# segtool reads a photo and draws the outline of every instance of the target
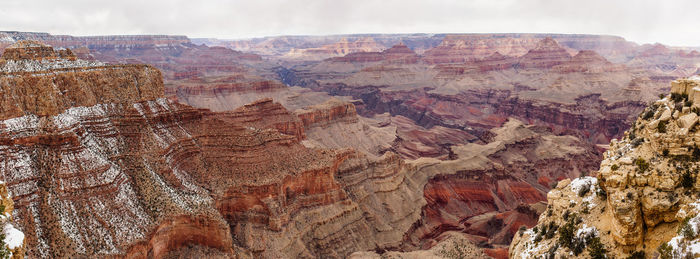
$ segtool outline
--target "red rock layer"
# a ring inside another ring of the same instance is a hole
[[[292,52],[299,52],[304,55],[345,55],[356,52],[368,52],[379,51],[385,47],[375,42],[373,38],[369,37],[365,37],[355,41],[351,41],[346,38],[344,38],[337,42],[316,48],[308,48],[304,49],[292,50]]]
[[[0,78],[0,87],[4,94],[0,98],[0,119],[6,119],[27,114],[34,114],[43,116],[56,115],[71,107],[82,106],[92,106],[99,103],[129,103],[152,99],[162,95],[163,87],[161,75],[158,70],[146,65],[121,65],[117,66],[108,66],[72,69],[72,68],[53,70],[54,75],[48,76],[43,73],[26,74],[22,73],[6,74]],[[21,101],[16,100],[21,97]]]
[[[485,34],[483,35],[446,35],[440,45],[425,52],[422,60],[429,64],[463,63],[480,59],[491,55],[497,52],[510,56],[521,56],[534,46],[539,39],[526,37],[521,38],[515,37],[493,37]]]
[[[458,78],[462,75],[473,73],[482,73],[492,71],[499,71],[513,68],[517,63],[517,58],[505,56],[496,51],[494,54],[477,60],[467,61],[464,63],[459,63],[439,64],[434,67],[438,72],[437,78],[451,79]]]
[[[227,80],[207,81],[190,78],[180,81],[170,81],[166,87],[166,95],[169,96],[179,97],[188,96],[213,96],[230,94],[234,93],[255,92],[261,93],[286,89],[287,87],[278,81],[259,79],[250,79],[243,77],[238,78],[228,77]]]
[[[293,136],[300,140],[305,139],[304,128],[308,126],[305,121],[298,116],[290,112],[280,104],[274,102],[271,98],[266,98],[243,106],[231,112],[223,112],[216,115],[227,119],[236,124],[246,125],[260,129],[272,128],[277,130],[282,133]]]
[[[509,145],[507,149],[490,156],[494,161],[502,161],[505,168],[488,170],[460,171],[453,175],[439,175],[431,179],[425,187],[424,194],[427,204],[423,209],[422,218],[407,235],[407,243],[420,247],[426,245],[427,240],[434,239],[446,230],[457,230],[470,234],[473,241],[482,245],[508,245],[520,225],[535,225],[540,214],[536,209],[522,204],[534,204],[545,200],[549,186],[542,186],[537,181],[538,177],[544,176],[556,179],[569,178],[573,168],[577,168],[585,172],[597,169],[596,158],[599,154],[589,151],[569,158],[541,159],[532,153],[540,140],[535,136]],[[507,162],[515,153],[531,159],[527,162],[515,163]]]
[[[385,61],[392,64],[413,64],[418,62],[419,57],[415,52],[402,43],[380,52],[356,52],[340,57],[331,58],[330,61],[335,62],[355,63],[376,62]]]
[[[233,254],[232,247],[232,241],[227,226],[220,221],[209,219],[205,216],[199,215],[197,216],[181,216],[169,219],[159,225],[151,232],[146,240],[134,244],[129,247],[124,257],[127,258],[167,258],[169,253],[176,252],[181,248],[197,245],[212,248],[220,251],[224,254]]]
[[[305,128],[320,126],[341,120],[350,122],[354,122],[358,120],[356,110],[354,104],[348,102],[344,102],[336,99],[332,99],[322,104],[313,106],[296,112],[296,114],[302,122]]]
[[[402,116],[392,117],[392,124],[397,126],[397,137],[392,146],[392,150],[405,158],[412,159],[416,159],[422,157],[433,157],[441,159],[454,159],[455,157],[451,150],[450,146],[469,143],[479,142],[479,139],[465,131],[456,129],[437,126],[427,129],[417,126],[412,120]]]
[[[76,58],[74,54],[68,49],[56,51],[51,47],[40,43],[35,41],[21,41],[5,49],[3,53],[2,58],[6,60],[28,60],[59,59],[59,58],[75,60]]]
[[[527,54],[523,55],[519,60],[518,65],[519,68],[550,68],[554,66],[568,61],[571,57],[567,51],[563,48],[554,40],[548,37],[540,41],[534,49],[529,50]]]
[[[603,57],[597,53],[593,51],[587,50],[580,51],[568,61],[561,64],[557,65],[552,68],[555,71],[563,73],[580,72],[594,72],[598,73],[609,72],[623,71],[625,69],[624,65],[617,65],[613,64]]]

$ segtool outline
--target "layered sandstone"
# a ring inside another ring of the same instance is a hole
[[[345,257],[356,251],[430,248],[431,244],[419,245],[404,238],[423,222],[423,209],[429,202],[423,190],[433,178],[470,170],[488,170],[498,162],[482,155],[503,149],[502,143],[463,149],[488,151],[467,154],[460,151],[452,162],[430,159],[407,163],[394,153],[376,149],[330,149],[305,146],[305,129],[340,133],[339,129],[356,127],[387,140],[387,127],[359,118],[353,103],[335,100],[292,113],[267,98],[227,112],[200,110],[165,99],[158,71],[147,66],[98,64],[80,67],[84,63],[54,60],[19,60],[40,65],[28,70],[2,74],[2,82],[18,101],[4,110],[0,128],[1,169],[15,204],[14,213],[19,228],[26,234],[28,255],[34,257],[76,257],[113,256],[166,258],[187,255],[284,257]],[[32,98],[31,86],[45,92],[46,100]],[[55,82],[55,88],[44,87],[42,82]],[[586,149],[571,149],[573,156]],[[77,98],[78,93],[89,98]]]
[[[18,259],[25,258],[27,249],[27,245],[24,233],[15,228],[16,223],[14,222],[13,217],[14,203],[9,193],[5,182],[0,182],[0,224],[2,227],[2,238],[0,245],[0,252],[6,258]]]
[[[362,62],[346,63],[326,61],[313,65],[297,66],[282,78],[288,84],[305,86],[316,91],[323,91],[336,95],[347,95],[363,100],[364,105],[357,108],[360,114],[366,116],[388,112],[394,116],[399,115],[412,119],[419,125],[428,128],[436,125],[464,130],[473,135],[481,137],[483,130],[499,126],[511,115],[534,124],[547,126],[558,133],[575,135],[596,143],[606,143],[611,139],[620,135],[633,119],[633,115],[642,110],[647,100],[652,100],[664,85],[640,72],[619,64],[614,64],[592,51],[581,51],[572,57],[552,38],[537,40],[535,47],[521,57],[510,57],[495,51],[487,56],[457,63],[430,65],[423,62],[400,65],[378,65],[374,62]],[[421,58],[426,62],[427,54]]]
[[[611,65],[594,52],[583,51],[566,60],[560,49],[573,54],[587,46],[617,53],[617,38],[601,43],[595,37],[553,36],[561,47],[543,48],[527,59],[519,59],[546,37],[522,35],[481,35],[482,43],[461,39],[472,48],[445,54],[432,64],[411,50],[442,38],[375,38],[384,48],[405,41],[385,51],[361,52],[297,67],[287,58],[275,69],[256,56],[220,48],[195,46],[188,42],[147,42],[138,47],[120,47],[104,41],[79,54],[113,62],[149,62],[164,70],[168,97],[193,106],[227,112],[210,112],[175,104],[158,96],[125,94],[111,99],[91,84],[104,84],[82,74],[75,80],[97,95],[95,102],[59,98],[50,105],[32,104],[30,96],[12,111],[15,117],[43,111],[50,122],[54,115],[75,118],[88,129],[55,130],[50,123],[36,134],[7,144],[54,147],[60,144],[74,150],[81,145],[94,154],[112,144],[92,145],[92,139],[110,139],[100,132],[124,141],[134,161],[118,162],[124,152],[118,149],[104,159],[124,167],[125,182],[140,186],[131,199],[149,198],[143,210],[152,211],[148,223],[133,223],[140,238],[109,237],[122,243],[108,252],[89,237],[112,231],[111,221],[102,219],[108,227],[92,229],[94,221],[76,231],[84,236],[70,238],[89,243],[76,255],[110,254],[173,257],[180,255],[243,255],[275,257],[344,257],[359,250],[371,250],[378,254],[425,249],[438,255],[444,233],[456,229],[464,240],[487,248],[488,255],[503,256],[505,245],[521,224],[531,226],[544,206],[538,205],[553,182],[596,167],[594,147],[569,137],[557,138],[547,132],[578,136],[587,141],[603,143],[620,134],[628,121],[658,89],[659,77]],[[51,58],[7,67],[9,79],[28,75],[18,71],[62,71],[56,65],[64,62],[67,70],[83,72],[93,69],[123,71],[133,66],[120,67]],[[266,41],[264,49],[310,48],[339,41],[330,37],[311,44],[302,37],[285,37]],[[88,205],[74,196],[66,204],[77,206],[78,222],[85,222],[103,202]],[[191,212],[181,206],[193,203],[177,193],[194,185],[204,190],[189,200],[205,199]],[[41,240],[57,240],[49,246],[62,248],[60,228],[49,226],[50,234],[31,232]],[[135,66],[133,71],[95,76],[105,81],[154,69]],[[95,173],[95,169],[72,169],[72,165],[100,159],[91,157],[65,167],[81,176]],[[545,128],[504,124],[512,116]],[[53,217],[42,215],[31,219],[43,230]],[[160,211],[170,202],[151,202],[151,197],[172,197],[176,204]],[[309,88],[289,87],[268,79],[275,73],[285,82]],[[71,103],[89,108],[90,118],[80,116]],[[163,178],[165,191],[146,187]],[[533,66],[521,73],[516,64],[522,60]],[[104,116],[93,107],[112,104]],[[66,87],[57,91],[70,97],[73,88]],[[104,120],[115,123],[114,130],[100,123]],[[52,188],[45,196],[55,205]],[[188,212],[170,214],[172,206]],[[55,253],[47,246],[33,250]],[[351,95],[334,101],[330,95]],[[154,173],[143,173],[146,163]],[[538,156],[558,152],[561,156]]]
[[[357,52],[375,52],[383,50],[384,46],[375,42],[373,38],[369,37],[364,37],[354,41],[344,38],[337,42],[330,44],[321,46],[317,48],[291,49],[285,56],[304,59],[323,59],[337,56],[341,56]]]
[[[523,68],[549,68],[567,61],[571,58],[570,54],[553,39],[548,37],[537,43],[538,44],[519,59],[518,67]]]
[[[606,59],[597,53],[593,51],[585,50],[580,51],[569,60],[553,67],[553,70],[560,72],[580,72],[597,73],[606,72],[604,73],[621,71],[625,69],[624,65],[617,65],[610,62]]]
[[[559,182],[557,188],[548,194],[548,212],[539,217],[538,229],[554,226],[561,228],[566,223],[566,229],[572,230],[575,235],[571,237],[560,231],[544,239],[535,230],[526,230],[513,240],[509,255],[514,258],[521,258],[547,254],[554,255],[569,254],[571,250],[576,256],[589,257],[596,254],[617,257],[625,257],[633,254],[667,258],[698,257],[696,233],[699,221],[697,203],[698,198],[694,191],[698,188],[696,170],[699,153],[696,140],[697,115],[692,107],[696,101],[688,97],[700,82],[696,77],[674,82],[671,95],[655,102],[643,112],[621,140],[612,142],[597,173],[597,178],[584,178]],[[562,245],[573,241],[576,246]],[[574,217],[573,221],[567,223],[567,217]],[[576,250],[582,246],[588,249]]]
[[[381,52],[356,52],[340,57],[331,58],[331,61],[336,62],[358,63],[371,62],[382,62],[393,64],[412,64],[418,62],[419,57],[415,52],[402,43],[401,43]]]

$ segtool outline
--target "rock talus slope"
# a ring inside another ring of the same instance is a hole
[[[648,258],[697,258],[700,254],[700,242],[697,238],[700,222],[697,191],[699,182],[697,173],[700,157],[697,132],[698,113],[698,101],[696,93],[700,91],[700,77],[675,80],[671,88],[671,93],[647,107],[620,141],[613,141],[602,162],[596,178],[588,177],[562,181],[547,195],[548,203],[547,211],[541,215],[537,226],[532,229],[521,229],[513,240],[509,254],[511,258],[531,258],[537,256],[560,256],[572,254],[577,257],[610,258],[622,258],[633,255]]]

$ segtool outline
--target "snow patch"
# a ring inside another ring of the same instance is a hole
[[[5,234],[5,237],[4,241],[7,246],[11,249],[15,249],[21,247],[24,241],[25,236],[24,233],[15,228],[11,223],[7,223],[4,227],[3,230],[3,234]]]

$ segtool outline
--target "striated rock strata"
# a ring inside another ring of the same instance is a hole
[[[562,181],[547,196],[549,209],[540,216],[537,228],[527,230],[523,229],[514,239],[509,252],[511,258],[530,258],[541,255],[558,256],[572,254],[577,257],[611,258],[622,258],[633,255],[648,258],[694,258],[700,256],[697,233],[700,222],[697,191],[698,187],[697,170],[700,153],[697,146],[697,99],[692,97],[695,91],[699,91],[700,78],[695,77],[672,82],[671,96],[666,96],[647,107],[620,141],[613,141],[602,162],[596,178],[589,177]]]

